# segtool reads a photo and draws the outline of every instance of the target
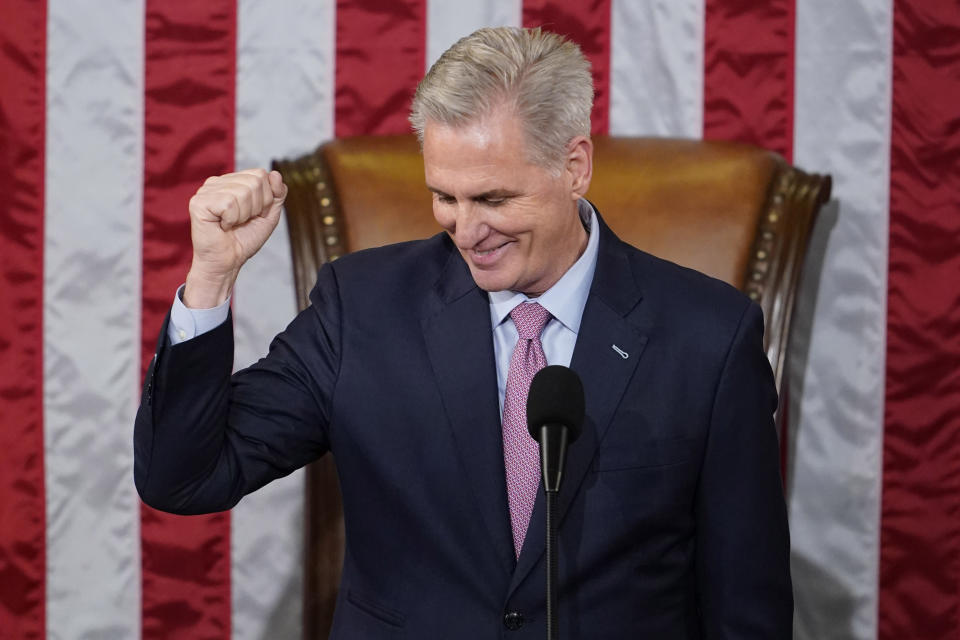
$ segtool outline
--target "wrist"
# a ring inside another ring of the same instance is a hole
[[[187,275],[186,282],[182,296],[182,301],[187,308],[194,309],[211,309],[224,303],[231,296],[238,272],[230,272],[222,274],[211,274],[192,266]]]

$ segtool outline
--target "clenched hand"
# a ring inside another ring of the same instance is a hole
[[[253,169],[208,178],[189,202],[192,241],[194,255],[183,296],[184,305],[191,308],[211,308],[224,302],[230,295],[241,266],[261,248],[278,223],[287,190],[278,172]]]

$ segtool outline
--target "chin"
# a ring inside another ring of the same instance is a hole
[[[471,274],[477,286],[486,292],[514,289],[514,281],[503,275],[499,274],[482,271],[476,271],[471,268]]]

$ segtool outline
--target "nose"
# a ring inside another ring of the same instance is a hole
[[[463,249],[473,248],[482,242],[490,233],[490,228],[485,219],[482,208],[472,201],[458,201],[455,205],[447,206],[449,218],[448,224],[441,223],[451,235],[458,246]]]

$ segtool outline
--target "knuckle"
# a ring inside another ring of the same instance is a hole
[[[211,204],[209,198],[198,192],[189,199],[188,208],[191,212],[196,212],[211,209]]]
[[[254,190],[247,186],[238,191],[237,198],[241,207],[248,209],[253,206],[255,199]]]

